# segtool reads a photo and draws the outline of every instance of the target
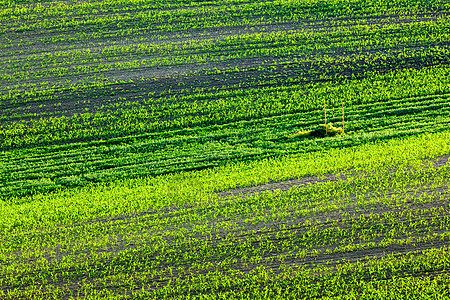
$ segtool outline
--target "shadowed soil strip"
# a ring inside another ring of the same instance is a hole
[[[277,190],[286,191],[293,187],[330,181],[336,181],[340,179],[332,174],[327,174],[323,180],[317,176],[309,176],[298,179],[294,179],[278,182],[261,185],[249,187],[239,188],[227,191],[219,192],[218,195],[220,197],[237,196],[241,195],[244,197],[252,196],[259,193],[263,192],[268,191],[272,192]]]
[[[327,174],[323,176],[309,176],[297,179],[292,179],[278,182],[255,186],[239,188],[226,191],[219,192],[217,196],[224,198],[231,196],[242,196],[243,198],[256,195],[256,194],[268,191],[271,192],[278,190],[281,191],[287,191],[293,187],[304,186],[309,184],[313,184],[323,182],[345,180],[347,176],[342,176],[338,177],[333,174]],[[447,164],[450,157],[450,155],[446,155],[432,159],[424,159],[424,162],[428,161],[432,162],[434,168],[438,168],[443,166]],[[325,177],[322,179],[318,177]]]
[[[450,155],[446,155],[444,156],[438,157],[432,160],[430,160],[434,163],[434,167],[437,168],[441,167],[447,164],[450,157]]]

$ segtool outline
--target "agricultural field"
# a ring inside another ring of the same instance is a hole
[[[0,0],[0,299],[298,299],[305,298],[386,299],[450,298],[450,163],[450,0],[279,0],[269,1],[224,0],[212,1],[151,0]]]

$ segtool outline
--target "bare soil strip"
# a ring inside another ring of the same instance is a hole
[[[304,177],[297,179],[293,179],[277,182],[271,183],[255,186],[238,188],[226,191],[219,192],[218,195],[219,197],[224,198],[232,196],[241,196],[244,198],[252,196],[263,192],[286,191],[294,187],[305,186],[305,185],[331,181],[345,180],[347,178],[344,176],[337,177],[333,174],[326,174],[322,180],[319,176],[310,176]],[[433,163],[434,168],[438,168],[443,166],[447,164],[450,157],[450,155],[446,155],[432,159],[425,159],[424,162],[429,161]]]
[[[334,181],[340,180],[335,175],[331,174],[327,174],[324,179],[320,179],[319,177],[315,176],[309,176],[297,179],[293,179],[289,180],[261,185],[249,187],[239,188],[227,191],[220,192],[218,193],[219,197],[240,196],[244,198],[267,191],[272,192],[279,190],[280,191],[287,191],[293,187],[302,186],[321,182]]]

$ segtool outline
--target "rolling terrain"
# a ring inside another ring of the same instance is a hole
[[[47,1],[0,0],[0,299],[146,299],[150,298],[235,299],[363,298],[382,299],[450,297],[448,158],[450,154],[450,2],[443,0],[382,0],[190,1],[175,0]],[[343,129],[343,134],[334,135],[322,132],[324,122]]]

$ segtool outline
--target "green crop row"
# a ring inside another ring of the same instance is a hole
[[[441,93],[447,90],[444,67],[442,75],[438,77],[433,68],[431,74],[424,73],[423,78],[417,78],[417,85],[411,85],[409,91],[397,83],[405,79],[413,81],[409,71],[390,79],[393,84],[387,85],[386,76],[379,76],[378,81],[355,81],[341,87],[318,86],[315,92],[309,89],[309,99],[304,100],[305,104],[317,106],[315,110],[298,108],[299,102],[295,95],[288,95],[289,90],[244,90],[232,102],[227,92],[213,102],[191,102],[190,98],[177,102],[183,98],[165,99],[167,116],[173,118],[171,124],[166,121],[153,123],[155,127],[150,127],[146,120],[162,117],[157,110],[150,115],[145,109],[137,107],[132,110],[118,110],[92,114],[87,113],[70,118],[52,118],[24,123],[13,123],[15,127],[2,130],[4,146],[13,138],[22,144],[16,144],[14,148],[28,145],[47,146],[41,150],[19,150],[12,152],[8,162],[2,165],[0,175],[2,179],[1,194],[3,198],[54,189],[86,185],[90,182],[101,182],[124,178],[136,177],[212,167],[224,164],[229,160],[248,160],[354,145],[373,140],[391,138],[401,135],[414,135],[422,132],[443,131],[449,115],[448,96]],[[292,139],[288,136],[298,130],[310,129],[323,120],[320,103],[328,102],[328,120],[337,124],[341,124],[340,105],[345,100],[345,128],[350,135],[338,138],[312,139]],[[190,131],[174,126],[178,117],[182,122],[194,121],[197,114],[209,121],[202,124],[202,117]],[[74,143],[64,148],[47,144],[88,139],[94,136],[90,145]],[[256,111],[261,114],[270,109],[271,114],[251,120]],[[240,108],[246,112],[245,117],[233,116],[230,111],[239,112]],[[258,94],[263,95],[259,103],[252,103]],[[332,102],[339,95],[346,98],[337,99],[334,110]],[[226,118],[212,112],[222,110]],[[402,98],[395,100],[398,96],[417,96],[412,98]],[[204,103],[205,112],[199,111]],[[372,95],[375,86],[378,94]],[[418,96],[438,93],[434,96]],[[126,145],[127,141],[132,141],[132,145]],[[129,135],[125,140],[119,137]],[[342,91],[347,87],[346,96]],[[47,155],[52,152],[58,155]],[[247,107],[254,107],[253,111]]]
[[[410,97],[446,93],[448,92],[447,67],[439,68],[425,68],[419,71],[409,69],[384,75],[373,74],[366,79],[353,81],[333,86],[329,86],[317,83],[306,86],[292,86],[288,88],[274,88],[245,91],[242,96],[223,93],[222,98],[217,98],[212,101],[190,101],[189,96],[185,102],[174,99],[154,106],[150,99],[148,109],[143,106],[130,109],[121,109],[113,111],[85,113],[68,118],[64,117],[42,118],[25,121],[10,123],[3,123],[0,127],[3,147],[18,147],[26,145],[39,144],[43,145],[62,141],[86,139],[91,136],[102,137],[112,137],[120,135],[157,131],[190,126],[238,121],[320,109],[325,99],[329,106],[334,98],[338,104],[344,102],[346,107],[360,103],[386,102],[394,98]],[[410,84],[406,87],[402,86],[406,80]]]
[[[379,51],[399,47],[417,47],[435,45],[448,40],[448,25],[445,19],[438,22],[432,21],[415,24],[417,28],[410,24],[396,24],[374,29],[363,30],[360,26],[327,34],[320,32],[312,35],[310,31],[290,34],[277,32],[265,34],[260,33],[222,39],[217,42],[206,41],[164,45],[137,44],[129,46],[117,46],[95,49],[76,50],[72,52],[63,51],[27,56],[25,61],[22,57],[15,61],[10,59],[3,62],[3,72],[2,79],[6,82],[14,82],[18,80],[27,81],[51,77],[56,78],[100,72],[109,72],[113,70],[125,70],[166,65],[197,64],[212,62],[221,62],[258,57],[304,57],[312,54],[319,55],[333,52],[337,49],[348,54],[364,51]],[[238,39],[239,45],[235,45],[234,39]],[[409,36],[405,36],[405,32],[409,32]]]
[[[29,5],[13,9],[4,8],[1,17],[3,32],[41,30],[41,29],[54,30],[59,28],[74,29],[81,29],[93,26],[104,26],[111,30],[132,27],[139,24],[151,28],[165,31],[176,30],[184,30],[188,28],[223,27],[238,24],[246,24],[253,25],[268,22],[275,19],[279,22],[296,21],[300,18],[315,20],[347,16],[359,17],[398,14],[402,15],[421,12],[419,8],[403,1],[376,1],[379,3],[368,5],[362,1],[358,1],[351,3],[340,2],[292,1],[283,4],[277,1],[256,3],[240,3],[236,5],[232,2],[225,1],[224,5],[206,5],[198,8],[194,6],[188,9],[151,9],[145,6],[140,9],[131,7],[127,9],[115,11],[108,6],[108,12],[101,13],[96,9],[83,8],[84,4],[78,5],[82,9],[75,13],[73,9],[77,6],[60,5],[56,7],[39,5],[28,9]],[[420,8],[446,9],[449,5],[443,1],[421,1]],[[67,14],[63,13],[68,10]]]

